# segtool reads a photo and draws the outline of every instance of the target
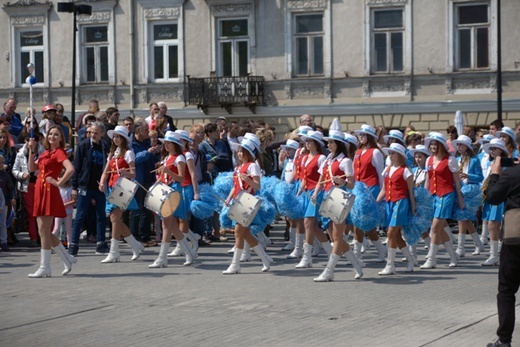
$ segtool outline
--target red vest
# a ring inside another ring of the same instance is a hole
[[[178,169],[178,167],[174,165],[174,164],[176,160],[179,155],[170,155],[167,159],[165,165],[165,166],[173,172],[178,175],[179,174]],[[160,181],[166,184],[169,184],[172,178],[168,174],[164,173],[160,175]]]
[[[318,171],[319,167],[318,166],[318,161],[322,154],[317,153],[307,165],[302,167],[303,175],[303,186],[305,190],[309,191],[315,188],[319,179],[320,175]],[[302,159],[302,163],[307,161],[308,155],[305,155]]]
[[[237,166],[234,171],[233,178],[233,185],[234,191],[233,198],[237,198],[235,197],[241,192],[239,191],[245,190],[249,192],[250,194],[254,195],[255,193],[254,189],[248,185],[245,181],[239,180],[238,174],[247,174],[248,168],[252,163],[253,162],[247,162],[247,163]],[[242,183],[242,187],[240,183],[240,181]]]
[[[433,157],[428,158],[427,166],[429,181],[429,190],[432,195],[436,195],[442,197],[454,191],[454,186],[453,175],[448,165],[449,160],[449,156],[447,154],[440,162],[434,170],[433,165]]]
[[[326,164],[323,169],[323,181],[326,181],[324,189],[324,191],[329,191],[330,189],[334,184],[334,183],[331,179],[330,175],[330,171],[332,171],[332,176],[343,176],[345,173],[340,169],[340,165],[341,161],[346,158],[343,158],[339,160],[329,159],[332,160],[332,165],[328,159]]]
[[[404,198],[408,198],[408,188],[407,183],[403,176],[403,174],[406,168],[406,164],[396,169],[390,178],[390,170],[387,170],[384,182],[385,186],[386,202],[395,202]]]
[[[192,180],[190,172],[186,161],[185,171],[184,180],[181,184],[181,187],[184,187],[192,185]],[[185,154],[189,151],[184,151],[184,154],[186,158],[186,156]]]
[[[379,177],[375,167],[372,165],[372,161],[373,151],[377,149],[371,148],[362,153],[362,149],[358,149],[355,154],[354,161],[354,171],[356,180],[365,183],[369,187],[379,185]]]
[[[109,169],[109,170],[113,172],[111,173],[110,178],[108,182],[108,187],[114,187],[117,181],[120,176],[117,171],[117,169],[129,168],[130,166],[129,165],[124,158],[118,158],[112,157],[108,163]]]

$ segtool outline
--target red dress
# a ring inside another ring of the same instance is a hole
[[[47,150],[38,158],[38,165],[39,171],[35,186],[35,190],[33,214],[35,216],[51,216],[63,218],[67,215],[59,189],[59,188],[47,182],[45,177],[51,177],[57,180],[63,168],[62,162],[69,158],[68,157],[62,147],[51,151]]]

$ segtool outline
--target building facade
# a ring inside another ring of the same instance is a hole
[[[463,111],[466,125],[485,126],[497,118],[497,71],[501,62],[503,94],[503,121],[512,126],[520,117],[520,2],[515,0],[415,0],[91,0],[76,3],[92,5],[92,14],[77,14],[76,71],[76,111],[86,110],[90,99],[98,99],[103,109],[114,105],[124,112],[141,115],[147,114],[150,101],[166,101],[180,128],[196,122],[212,120],[219,116],[240,119],[263,118],[281,133],[298,126],[298,116],[306,112],[312,115],[326,128],[334,117],[339,117],[345,128],[356,129],[363,123],[400,129],[412,123],[419,131],[443,130],[453,122],[455,110]],[[36,106],[60,101],[70,111],[72,86],[73,34],[73,13],[58,12],[58,1],[32,0],[5,1],[1,0],[0,25],[4,34],[0,37],[4,60],[0,58],[0,97],[16,97],[20,109],[29,103],[26,64],[34,63],[37,81],[33,93]],[[501,6],[502,52],[500,61],[498,54],[498,14]]]

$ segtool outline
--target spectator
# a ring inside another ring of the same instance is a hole
[[[7,242],[8,240],[6,225],[6,218],[9,214],[12,209],[16,208],[15,189],[12,178],[10,174],[6,172],[5,167],[5,161],[4,157],[0,156],[0,189],[2,192],[3,198],[0,205],[0,244],[2,251],[7,251],[9,250]],[[15,239],[13,233],[11,236],[13,240]]]
[[[9,118],[5,116],[0,116],[0,130],[4,131],[7,135],[7,142],[10,147],[14,147],[16,145],[15,144],[14,140],[9,132],[10,124]]]
[[[80,142],[84,139],[89,137],[87,133],[87,128],[92,124],[97,121],[97,119],[95,115],[91,114],[87,114],[83,119],[85,123],[78,132],[78,142]]]
[[[54,117],[54,123],[61,126],[65,136],[65,142],[70,144],[71,142],[72,133],[73,135],[72,128],[69,122],[64,122],[64,108],[62,104],[56,102],[55,107],[56,111]]]
[[[517,121],[515,125],[515,129],[517,134],[520,133],[520,120],[518,121]]]
[[[124,119],[123,124],[128,131],[130,138],[133,139],[134,135],[134,119],[131,117],[129,116]]]
[[[85,125],[86,124],[83,118],[88,115],[91,114],[95,116],[96,120],[99,116],[101,112],[99,107],[99,103],[98,100],[92,99],[89,103],[89,107],[87,112],[80,114],[76,120],[75,127],[77,133],[78,131],[78,135],[79,137],[79,132]]]
[[[490,123],[490,126],[489,128],[491,136],[492,135],[495,136],[495,132],[498,131],[502,130],[502,129],[504,126],[503,122],[497,119]]]
[[[9,133],[0,127],[0,156],[4,157],[4,162],[1,169],[5,170],[11,174],[12,170],[16,156],[16,151],[14,147],[10,145],[9,140]]]
[[[96,230],[96,255],[106,255],[109,251],[106,241],[106,216],[105,211],[106,199],[105,194],[98,189],[99,182],[106,162],[109,149],[109,145],[102,138],[105,133],[104,126],[101,122],[94,122],[89,128],[90,134],[89,138],[82,140],[77,146],[73,164],[75,171],[71,179],[72,189],[72,198],[77,201],[77,205],[76,216],[73,223],[72,232],[72,238],[68,252],[73,255],[77,255],[79,248],[79,240],[83,221],[88,215],[88,211],[92,200],[95,200]]]
[[[27,108],[26,112],[25,113],[25,118],[23,122],[24,127],[20,133],[18,137],[18,143],[25,143],[26,137],[27,135],[31,135],[30,128],[31,130],[31,125],[33,128],[33,135],[39,133],[39,125],[36,119],[35,115],[36,113],[34,108],[33,110],[32,123],[31,120],[31,113],[30,108]]]
[[[108,107],[105,112],[107,119],[107,121],[103,123],[105,129],[105,133],[103,137],[103,140],[108,143],[111,143],[111,141],[108,135],[107,136],[107,131],[114,130],[117,125],[118,125],[119,119],[120,114],[118,109],[114,107]]]
[[[9,98],[4,104],[4,112],[1,116],[6,115],[10,123],[9,132],[15,136],[19,135],[23,128],[20,114],[16,113],[17,104],[14,98]]]
[[[448,146],[450,155],[454,155],[457,151],[457,149],[452,145],[452,141],[456,140],[457,139],[459,135],[456,127],[452,125],[451,125],[447,127],[446,131],[448,136],[446,142]]]
[[[220,135],[218,127],[216,123],[210,123],[205,125],[204,130],[207,138],[199,145],[199,150],[207,157],[210,164],[208,167],[213,179],[217,176],[219,172],[233,171],[232,154],[230,150],[223,141],[219,139]]]
[[[160,112],[160,109],[157,103],[153,102],[149,104],[149,116],[145,118],[146,121],[150,130],[155,130],[156,126],[156,123],[157,119],[156,119]]]
[[[46,104],[42,109],[42,119],[39,124],[40,129],[43,135],[46,136],[49,129],[55,124],[54,119],[56,112],[56,110],[54,106],[50,104]]]
[[[174,131],[178,130],[174,124],[173,119],[171,116],[167,115],[168,108],[165,102],[163,102],[161,101],[156,104],[158,105],[160,110],[159,112],[159,116],[163,117],[166,119],[168,126],[169,130]]]
[[[300,118],[300,126],[309,126],[315,129],[315,125],[313,120],[311,116],[308,114],[303,114]]]

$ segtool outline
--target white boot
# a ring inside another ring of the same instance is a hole
[[[51,277],[51,269],[50,264],[51,254],[51,250],[49,249],[50,250],[41,249],[41,259],[40,266],[36,272],[28,275],[29,278],[34,278]]]
[[[240,258],[240,262],[249,262],[251,259],[250,245],[249,244],[247,241],[244,241],[244,248],[242,254]]]
[[[290,228],[289,231],[289,242],[286,246],[281,249],[283,251],[291,251],[293,250],[295,246],[296,228]]]
[[[417,260],[415,259],[407,246],[401,248],[402,253],[404,254],[407,260],[407,267],[405,271],[406,272],[413,272],[414,268],[417,264]]]
[[[150,268],[163,268],[168,266],[167,254],[170,245],[169,242],[162,242],[160,248],[159,254],[157,259],[153,263],[148,266]]]
[[[452,231],[449,225],[447,225],[444,229],[444,230],[448,235],[450,239],[450,241],[453,245],[454,241],[454,239]]]
[[[188,266],[192,264],[193,262],[193,256],[191,248],[188,243],[185,237],[182,240],[178,241],[183,252],[186,254],[185,259],[185,263],[182,265],[187,266]]]
[[[477,233],[475,232],[471,234],[470,234],[475,244],[475,249],[472,255],[479,255],[484,249],[484,247]]]
[[[359,279],[363,277],[363,273],[362,266],[358,261],[356,257],[352,251],[350,250],[345,253],[345,256],[348,260],[353,266],[356,272],[355,279]]]
[[[369,239],[366,237],[364,237],[361,243],[361,253],[365,253],[367,249],[371,248],[370,247]]]
[[[53,247],[54,252],[59,255],[62,260],[64,264],[64,269],[62,273],[62,275],[67,275],[72,269],[72,264],[76,263],[78,261],[77,260],[74,256],[69,254],[61,242],[55,247]]]
[[[236,247],[234,246],[226,252],[229,254],[234,254],[235,250]]]
[[[328,241],[326,241],[321,243],[321,247],[325,250],[328,256],[330,256],[332,253],[332,244]]]
[[[465,242],[466,234],[464,233],[459,233],[458,236],[458,241],[456,253],[460,258],[465,257]]]
[[[490,248],[490,255],[488,259],[481,264],[483,266],[492,266],[499,265],[499,257],[498,253],[499,245],[499,241],[495,241],[491,240],[490,242],[489,240]]]
[[[397,250],[394,248],[389,248],[388,251],[387,261],[387,265],[385,267],[382,271],[378,272],[379,275],[394,275],[395,273],[395,269],[394,262]]]
[[[119,247],[119,240],[112,238],[111,241],[110,249],[109,253],[105,259],[100,262],[102,263],[110,263],[119,262],[120,258]]]
[[[235,247],[235,251],[233,257],[233,259],[231,265],[226,269],[228,270],[223,271],[223,274],[239,274],[241,270],[240,269],[240,263],[239,263],[241,255],[243,250]]]
[[[294,267],[297,268],[311,268],[312,266],[312,252],[313,246],[307,243],[304,243],[303,248],[303,255],[301,261]]]
[[[354,250],[353,252],[356,258],[360,264],[364,267],[363,256],[361,252],[362,246],[362,242],[360,242],[356,240],[354,240]]]
[[[424,244],[425,244],[424,249],[428,249],[427,250],[429,249],[429,245],[431,244],[431,239],[429,236],[427,237],[424,239],[423,238]]]
[[[426,262],[421,266],[420,265],[420,269],[429,269],[436,268],[437,264],[436,262],[436,258],[437,252],[439,248],[439,245],[438,245],[431,243],[429,247],[429,253],[428,253]]]
[[[144,246],[138,241],[137,241],[133,235],[131,235],[129,236],[124,238],[126,242],[130,244],[133,250],[133,255],[131,259],[132,260],[137,260],[140,256],[141,252],[145,251],[144,250]]]
[[[489,244],[488,243],[488,238],[489,234],[488,223],[483,223],[482,226],[482,231],[480,239],[482,244],[485,245]]]
[[[378,253],[378,257],[376,261],[378,263],[384,262],[387,253],[387,249],[382,243],[380,239],[371,242],[375,245]]]
[[[417,257],[417,243],[413,245],[411,245],[407,244],[407,247],[414,260],[415,267],[418,263],[417,262],[418,255]],[[408,261],[408,260],[405,255],[404,259],[403,257],[402,260],[403,261]]]
[[[334,270],[340,258],[340,256],[336,254],[332,253],[333,254],[330,254],[326,268],[323,271],[318,277],[314,278],[314,282],[324,282],[333,281],[334,279]]]
[[[188,233],[184,234],[185,238],[187,237],[191,244],[191,252],[194,258],[197,258],[198,256],[198,250],[199,246],[198,241],[200,239],[200,235],[194,233],[190,230],[189,229]]]
[[[272,258],[266,254],[266,253],[262,247],[258,244],[257,245],[253,247],[253,249],[257,255],[259,255],[262,261],[263,265],[262,272],[267,272],[270,268],[270,263],[272,262]]]
[[[167,256],[172,257],[179,257],[183,255],[184,255],[181,247],[179,243],[180,242],[176,242],[176,246],[174,250],[167,255]]]
[[[457,255],[454,250],[453,247],[452,243],[449,241],[443,243],[450,257],[450,262],[449,266],[450,268],[457,267],[457,263],[458,259]]]
[[[314,237],[313,248],[311,256],[314,257],[318,256],[321,250],[321,244],[316,237],[315,239]]]
[[[303,245],[305,234],[296,233],[295,238],[295,246],[293,251],[287,257],[287,259],[297,259],[301,257],[303,252]]]

